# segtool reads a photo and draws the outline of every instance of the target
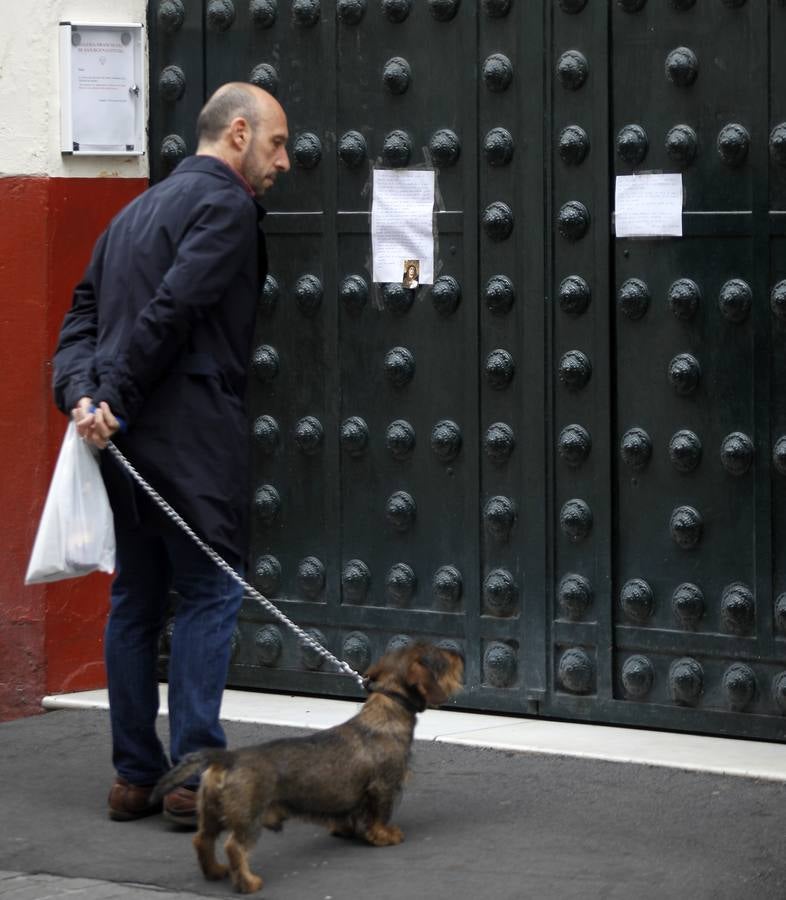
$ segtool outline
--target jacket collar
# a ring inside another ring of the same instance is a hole
[[[192,155],[182,160],[173,171],[170,176],[178,174],[183,174],[193,172],[202,172],[216,176],[236,184],[241,187],[254,201],[258,209],[259,219],[263,218],[266,213],[265,209],[254,194],[253,190],[246,180],[230,166],[218,157],[207,155]]]

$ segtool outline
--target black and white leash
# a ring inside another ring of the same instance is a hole
[[[337,658],[311,636],[293,622],[270,601],[244,580],[223,558],[200,538],[171,506],[144,478],[111,440],[107,445],[107,449],[128,472],[144,491],[163,512],[194,541],[197,546],[223,571],[244,588],[245,594],[255,600],[268,612],[293,631],[297,636],[301,643],[334,665],[341,673],[354,679],[365,690],[365,683],[363,677],[344,661]]]

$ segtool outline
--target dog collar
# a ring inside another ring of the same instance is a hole
[[[424,700],[419,695],[416,702],[412,697],[393,691],[382,688],[378,688],[370,684],[365,687],[369,694],[374,693],[378,693],[388,697],[398,703],[407,711],[414,714],[424,711],[426,705]]]

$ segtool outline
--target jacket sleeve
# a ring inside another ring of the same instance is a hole
[[[53,361],[53,389],[55,403],[60,410],[67,414],[73,409],[80,398],[86,396],[95,397],[97,386],[95,367],[95,353],[98,325],[97,296],[103,250],[106,237],[105,232],[96,244],[91,261],[81,281],[75,288],[71,308],[64,319]]]
[[[192,326],[200,317],[210,314],[210,308],[225,296],[226,289],[251,254],[256,254],[256,211],[253,203],[238,199],[237,191],[229,190],[209,196],[199,204],[176,249],[174,259],[153,296],[133,321],[124,352],[118,354],[110,360],[101,360],[99,367],[99,386],[95,401],[106,401],[114,412],[124,418],[130,427],[151,389],[170,369],[186,341]]]

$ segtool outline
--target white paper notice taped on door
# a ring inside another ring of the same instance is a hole
[[[683,185],[681,173],[671,174],[652,173],[617,177],[615,187],[615,237],[682,237],[682,226]]]
[[[434,254],[433,213],[435,197],[435,174],[433,170],[375,169],[373,175],[373,193],[371,225],[372,235],[373,281],[385,283],[398,282],[411,289],[420,284],[434,284]]]

